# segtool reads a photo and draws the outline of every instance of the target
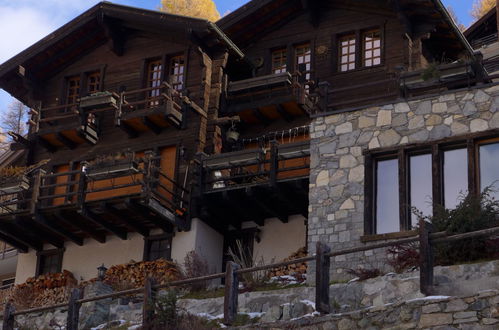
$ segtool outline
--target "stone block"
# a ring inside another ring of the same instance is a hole
[[[431,327],[441,325],[445,325],[452,324],[453,321],[452,314],[448,313],[433,313],[431,314],[422,314],[418,326],[421,328]]]
[[[462,319],[474,317],[477,315],[476,311],[461,311],[463,312],[458,312],[453,314],[454,318],[457,319]]]
[[[440,305],[438,304],[430,304],[422,307],[422,313],[424,314],[440,312],[441,310]]]
[[[460,299],[456,299],[448,302],[445,311],[448,312],[454,312],[463,311],[467,309],[468,308],[468,304],[463,301],[465,300]]]
[[[352,123],[348,122],[341,124],[337,126],[336,125],[335,132],[337,135],[342,134],[349,133],[353,131]]]

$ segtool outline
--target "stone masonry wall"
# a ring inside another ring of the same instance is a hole
[[[380,148],[432,141],[454,136],[465,135],[469,133],[491,130],[499,128],[499,85],[462,91],[446,93],[438,96],[368,108],[316,118],[311,125],[311,165],[309,203],[308,246],[314,248],[317,241],[325,242],[335,249],[349,248],[361,245],[360,238],[364,233],[364,160],[363,151]],[[348,277],[344,270],[360,267],[371,268],[376,267],[386,271],[385,256],[385,248],[368,252],[335,257],[332,261],[332,276],[337,279]],[[315,265],[311,265],[312,275]]]

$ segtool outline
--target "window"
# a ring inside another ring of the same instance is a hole
[[[145,238],[144,256],[144,260],[149,261],[153,261],[159,259],[171,260],[171,250],[172,234],[163,234],[161,235],[152,236]]]
[[[480,138],[474,137],[465,140],[453,139],[441,143],[437,142],[421,147],[406,146],[397,149],[385,150],[366,155],[366,171],[365,178],[367,192],[365,206],[366,234],[382,234],[413,229],[417,223],[418,217],[412,212],[412,208],[416,208],[425,216],[432,216],[434,205],[439,204],[449,209],[454,209],[468,192],[479,193],[487,187],[492,187],[491,196],[499,199],[499,166],[499,138],[486,139],[486,134]]]
[[[299,82],[301,83],[305,83],[311,80],[311,49],[310,44],[304,44],[295,47],[295,69],[301,73],[301,76]],[[307,92],[309,89],[309,85],[304,86]]]
[[[175,56],[170,59],[170,66],[169,75],[170,81],[173,85],[173,88],[178,91],[182,91],[184,87],[184,74],[185,68],[184,57],[182,56]]]
[[[162,67],[162,60],[156,60],[152,61],[149,61],[147,65],[147,88],[156,88],[148,91],[148,98],[154,98],[160,96],[160,90],[159,86],[161,85]],[[158,105],[160,101],[155,100],[150,102],[150,105]]]
[[[421,155],[413,155],[409,157],[409,169],[410,201],[411,211],[413,207],[422,212],[424,216],[432,216],[432,158],[431,154],[423,154]],[[415,213],[410,211],[411,219],[411,224],[413,228],[417,225],[419,219]]]
[[[87,76],[87,90],[88,94],[90,94],[95,93],[100,91],[100,72],[92,72],[94,73],[89,73]]]
[[[356,39],[355,35],[348,35],[340,38],[339,67],[339,71],[343,72],[355,69],[356,67]]]
[[[287,51],[285,48],[283,49],[276,50],[272,52],[272,73],[274,74],[283,73],[287,71],[286,65],[287,61]]]
[[[376,182],[383,184],[377,184],[376,198],[376,233],[381,234],[400,230],[400,225],[399,212],[398,208],[391,207],[391,205],[398,205],[399,199],[398,172],[398,159],[390,159],[388,160],[381,160],[377,161]]]
[[[80,95],[80,76],[78,75],[79,76],[74,76],[67,78],[67,83],[66,100],[66,104],[72,104],[76,103]]]
[[[444,151],[443,162],[444,162],[443,167],[444,174],[443,178],[444,188],[444,206],[447,208],[452,209],[457,206],[462,196],[468,194],[468,163],[467,148],[459,148],[457,149]]]
[[[381,64],[381,35],[379,30],[375,30],[373,31],[368,31],[363,34],[363,66],[368,67],[377,65]]]
[[[499,172],[498,168],[499,160],[499,140],[495,140],[494,142],[485,142],[479,146],[479,154],[480,186],[481,192],[488,187],[492,188],[491,194],[495,199],[499,199]]]
[[[62,266],[63,249],[55,249],[53,250],[42,251],[38,253],[37,265],[36,276],[46,274],[50,274],[57,273],[61,272]]]

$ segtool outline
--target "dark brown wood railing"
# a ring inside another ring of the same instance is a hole
[[[156,284],[152,278],[147,279],[145,287],[136,288],[88,298],[81,298],[83,289],[77,288],[72,290],[69,302],[48,306],[17,311],[13,303],[9,302],[5,305],[3,320],[3,330],[13,330],[16,316],[49,311],[60,308],[68,308],[66,330],[78,330],[79,312],[81,304],[105,299],[116,298],[133,294],[143,294],[143,329],[152,329],[154,315],[153,304],[155,298],[158,290],[211,280],[225,278],[224,315],[224,324],[231,325],[236,320],[238,301],[238,275],[248,273],[273,269],[279,267],[315,261],[315,297],[316,311],[322,314],[328,314],[332,312],[329,285],[330,287],[331,259],[333,257],[415,242],[419,242],[420,256],[420,292],[426,295],[434,294],[433,281],[433,248],[434,244],[457,241],[467,238],[498,235],[499,227],[493,227],[461,234],[450,234],[446,232],[431,233],[431,224],[421,220],[417,231],[414,236],[395,240],[333,251],[325,243],[317,242],[315,255],[249,268],[243,268],[231,261],[227,262],[226,272],[175,281],[160,285]]]

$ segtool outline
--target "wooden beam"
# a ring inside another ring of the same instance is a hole
[[[42,137],[38,136],[37,139],[37,143],[46,149],[48,152],[53,153],[56,151],[57,151],[57,147],[54,146],[44,139]]]
[[[143,117],[142,120],[143,124],[146,126],[157,135],[161,133],[162,129],[161,127],[157,125],[153,122],[147,117]]]
[[[120,220],[121,221],[126,223],[127,225],[140,234],[145,237],[149,236],[149,229],[139,223],[135,221],[130,218],[130,213],[126,214],[125,214],[108,203],[102,203],[102,207],[107,211],[115,218]]]
[[[249,203],[252,203],[257,207],[261,209],[272,217],[275,217],[282,221],[280,222],[287,223],[288,221],[288,216],[286,215],[281,214],[277,211],[275,210],[273,206],[267,205],[265,202],[261,201],[258,194],[255,194],[254,190],[251,186],[246,188],[246,193],[248,197]]]
[[[121,25],[117,20],[107,17],[101,17],[99,24],[104,28],[105,34],[110,40],[109,45],[110,50],[117,56],[123,56],[125,49],[126,37],[128,33],[126,28]]]
[[[287,122],[292,122],[294,119],[293,115],[286,111],[284,107],[280,104],[278,104],[276,105],[277,111]]]
[[[70,149],[73,149],[77,147],[76,143],[71,140],[62,134],[63,133],[57,132],[56,135],[57,140],[64,144],[64,145]]]
[[[10,237],[16,241],[22,244],[32,248],[37,251],[39,251],[43,250],[43,244],[40,242],[32,239],[23,234],[22,235],[20,230],[15,230],[13,231],[1,224],[0,229],[0,234],[2,234],[5,236]]]
[[[126,199],[125,202],[128,208],[137,214],[144,216],[149,213],[150,215],[146,219],[151,222],[156,226],[166,232],[171,232],[173,227],[176,223],[176,219],[168,218],[152,210],[148,207],[137,203],[130,199]]]
[[[39,213],[35,213],[35,221],[37,222],[49,230],[71,241],[80,246],[83,246],[83,238],[65,229],[59,225],[56,224],[49,220]],[[58,219],[60,218],[56,215],[54,216]]]
[[[105,228],[105,229],[119,237],[120,239],[125,240],[127,239],[127,231],[103,219],[99,216],[94,213],[86,207],[84,205],[81,210],[78,211],[79,214],[86,219]]]
[[[139,133],[135,130],[128,124],[122,120],[119,125],[120,128],[127,134],[129,138],[137,138],[139,135]]]
[[[5,233],[0,232],[0,240],[5,242],[10,245],[16,248],[22,253],[27,253],[29,250],[29,246],[19,241],[13,237],[8,235],[3,234]]]
[[[31,229],[29,233],[33,233],[37,236],[35,237],[39,237],[43,240],[40,243],[46,242],[58,248],[64,248],[64,242],[59,235],[55,234],[55,236],[52,231],[48,230],[43,226],[38,223],[32,218],[28,220],[26,219],[16,218],[15,223],[18,227],[23,228],[30,227]]]
[[[64,222],[79,228],[82,231],[100,243],[105,243],[106,241],[106,237],[105,233],[96,230],[90,225],[72,217],[72,219],[68,220],[66,215],[59,211],[58,210],[55,214],[60,221]]]
[[[263,126],[267,126],[270,125],[271,121],[271,120],[264,115],[259,109],[254,109],[253,111],[253,115],[265,125]]]

